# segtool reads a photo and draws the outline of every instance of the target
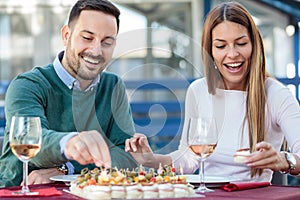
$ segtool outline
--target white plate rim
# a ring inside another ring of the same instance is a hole
[[[211,176],[206,176],[204,177],[205,181],[203,182],[212,184],[215,183],[226,183],[235,181],[239,181],[239,179],[232,177]],[[80,175],[76,174],[73,174],[75,175],[59,175],[51,177],[50,176],[50,180],[54,181],[69,182],[76,180],[76,178]],[[200,176],[197,174],[185,174],[187,182],[194,183],[199,183],[200,181]]]
[[[204,182],[209,184],[220,183],[227,183],[235,181],[239,181],[239,179],[238,178],[227,176],[229,177],[215,176],[205,176],[204,178]],[[185,174],[187,182],[192,183],[200,183],[200,176],[197,174]]]
[[[54,181],[69,182],[76,180],[76,178],[80,175],[76,174],[72,174],[74,175],[59,175],[50,177],[50,180]]]

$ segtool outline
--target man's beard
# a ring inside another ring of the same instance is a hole
[[[100,55],[96,56],[84,52],[80,53],[77,57],[74,52],[74,51],[70,50],[66,50],[66,60],[67,68],[72,71],[72,75],[77,79],[88,80],[94,80],[98,75],[100,73],[105,69],[105,61],[104,57]],[[84,70],[85,68],[86,67],[82,67],[83,63],[80,62],[82,58],[83,57],[87,57],[93,60],[97,60],[99,61],[98,65],[102,65],[98,70],[93,73],[89,73]]]

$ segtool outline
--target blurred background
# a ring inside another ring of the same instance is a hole
[[[107,69],[122,75],[135,67],[148,64],[149,68],[145,67],[138,73],[127,74],[124,78],[127,80],[132,79],[156,78],[160,77],[177,76],[175,72],[171,73],[165,69],[168,68],[173,69],[181,75],[187,77],[197,77],[201,75],[200,45],[203,20],[208,11],[221,0],[113,0],[121,10],[121,23],[119,39],[113,62]],[[75,0],[0,0],[0,80],[5,82],[10,80],[18,74],[39,65],[44,65],[52,61],[59,51],[63,49],[60,34],[60,29],[66,22],[70,7],[74,4]],[[299,50],[300,0],[237,0],[249,9],[263,36],[266,51],[268,71],[276,77],[281,78],[292,78],[298,75]],[[168,67],[161,67],[155,68],[156,65],[164,65]],[[294,93],[299,87],[295,86]]]
[[[201,35],[203,22],[207,12],[222,0],[112,0],[121,10],[120,22],[120,30],[113,59],[107,70],[116,73],[122,77],[126,84],[137,131],[147,134],[155,152],[170,152],[177,148],[181,132],[184,115],[184,101],[186,89],[192,80],[203,76],[203,69],[201,61]],[[70,8],[77,0],[0,0],[0,137],[5,126],[4,106],[6,89],[9,83],[15,76],[36,66],[45,65],[52,62],[59,51],[64,49],[61,40],[60,29],[66,22]],[[270,73],[289,87],[299,101],[299,54],[300,0],[237,0],[249,10],[260,30],[264,41],[267,63],[267,68]]]

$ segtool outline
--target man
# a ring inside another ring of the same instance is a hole
[[[79,173],[82,168],[87,167],[91,168],[98,167],[110,167],[129,168],[136,167],[136,162],[124,149],[125,140],[133,135],[134,128],[131,114],[123,83],[118,76],[104,71],[111,59],[116,42],[116,38],[119,28],[119,10],[111,2],[104,0],[79,0],[73,7],[70,13],[68,24],[63,27],[61,31],[65,51],[60,52],[53,63],[43,67],[39,67],[18,76],[11,82],[6,95],[6,103],[5,107],[7,123],[4,145],[3,154],[0,158],[0,186],[20,185],[22,180],[22,163],[11,151],[9,145],[9,131],[12,115],[40,116],[43,132],[42,147],[40,152],[29,163],[29,184],[43,183],[48,182],[51,176],[61,174],[61,170],[69,169],[69,174]],[[59,171],[55,168],[65,163],[64,168]]]

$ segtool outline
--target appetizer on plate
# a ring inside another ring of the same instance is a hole
[[[234,155],[234,161],[238,163],[244,163],[246,159],[251,153],[249,148],[245,148],[243,149],[239,149]]]
[[[164,198],[181,197],[189,197],[195,195],[193,188],[193,186],[186,182],[186,176],[177,174],[175,168],[170,166],[161,167],[157,170],[152,169],[146,170],[141,166],[133,170],[125,169],[118,170],[117,168],[109,169],[96,168],[92,170],[86,168],[82,170],[80,174],[75,181],[71,182],[70,191],[74,194],[89,199],[109,199],[113,198],[134,199]]]

